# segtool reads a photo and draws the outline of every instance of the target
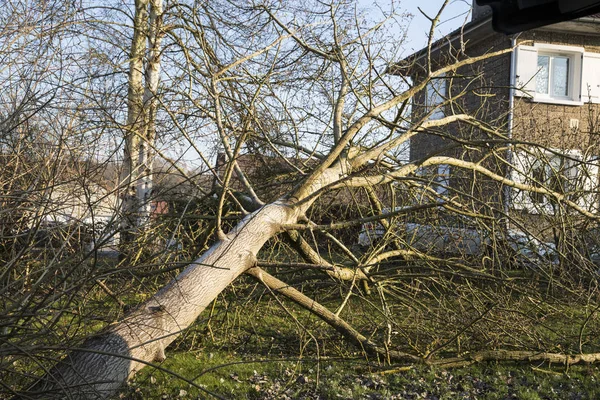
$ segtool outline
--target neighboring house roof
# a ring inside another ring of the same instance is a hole
[[[432,59],[436,59],[440,56],[442,51],[447,52],[450,50],[457,56],[464,52],[465,47],[482,41],[495,34],[492,28],[491,21],[491,17],[487,17],[475,21],[471,21],[431,44],[431,55]],[[391,74],[409,76],[422,70],[422,64],[418,62],[429,54],[428,47],[425,47],[389,67],[387,72]]]

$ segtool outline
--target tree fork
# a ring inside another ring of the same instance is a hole
[[[363,350],[366,354],[382,356],[386,359],[402,360],[406,361],[419,362],[422,360],[420,357],[397,351],[387,350],[378,346],[355,329],[343,319],[336,315],[328,309],[289,285],[271,275],[259,267],[247,269],[246,273],[252,276],[262,283],[274,292],[281,294],[320,318],[353,343]]]

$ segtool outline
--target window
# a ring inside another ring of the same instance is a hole
[[[577,192],[578,165],[580,161],[558,155],[550,154],[552,155],[546,155],[541,159],[534,160],[530,172],[528,179],[528,184],[535,186],[541,185],[550,190],[567,196],[571,200],[575,200]],[[554,198],[542,193],[530,192],[529,196],[534,204],[540,206],[550,205]]]
[[[532,46],[518,45],[516,51],[516,96],[527,97],[535,102],[539,102],[572,105],[581,105],[588,102],[600,104],[600,54],[584,51],[583,47],[566,46],[538,43]]]
[[[579,151],[574,150],[562,152],[553,152],[536,149],[528,151],[520,151],[515,154],[512,178],[515,182],[525,184],[536,188],[542,187],[565,196],[565,198],[590,211],[597,209],[597,196],[598,160],[590,158],[585,160]],[[553,213],[558,205],[556,198],[545,193],[516,189],[512,189],[512,203],[514,208],[526,210],[531,213],[539,213],[549,214]]]
[[[444,103],[446,94],[446,81],[444,75],[437,78],[429,81],[426,86],[425,101],[426,111],[431,112],[430,119],[434,120],[443,118],[445,115],[442,104]]]
[[[441,202],[445,201],[444,197],[449,194],[450,184],[450,174],[451,172],[450,165],[446,164],[437,165],[418,168],[414,174],[423,180],[428,188],[433,189],[438,196],[436,196],[436,201]],[[422,192],[426,199],[431,196],[430,192]],[[424,199],[420,199],[422,202]]]
[[[570,58],[567,56],[544,54],[538,54],[537,62],[538,72],[536,75],[536,94],[542,95],[546,95],[553,98],[569,98],[569,93],[570,87],[569,83],[570,69]]]
[[[584,57],[585,52],[582,47],[563,46],[547,44],[536,44],[532,46],[518,46],[516,52],[516,76],[517,96],[529,97],[532,101],[539,102],[573,105],[583,105],[582,87],[588,83],[596,73],[586,70],[586,78],[582,74],[584,67],[592,64],[591,58]]]
[[[437,174],[435,178],[436,188],[436,192],[441,195],[447,195],[448,193],[450,181],[450,166],[447,164],[439,164],[437,167]],[[439,200],[441,201],[441,197]]]

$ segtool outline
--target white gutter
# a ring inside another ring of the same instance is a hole
[[[509,106],[507,120],[507,139],[511,142],[513,138],[513,128],[514,106],[515,89],[516,83],[516,40],[514,36],[511,39],[511,44],[512,50],[511,54],[509,78]],[[512,190],[512,186],[504,185],[504,196],[503,207],[506,217],[506,224],[507,228],[510,228],[509,224],[510,224],[508,216],[511,208]],[[511,179],[512,171],[513,152],[510,142],[506,155],[507,167],[507,171],[506,175],[508,179]]]

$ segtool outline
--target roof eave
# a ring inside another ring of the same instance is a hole
[[[494,34],[491,22],[491,15],[468,23],[433,43],[430,52],[427,46],[389,67],[386,71],[386,73],[397,75],[410,76],[414,74],[416,65],[423,66],[420,62],[429,55],[432,59],[436,59],[442,51],[449,48],[462,49],[465,44],[472,45],[485,39]]]

